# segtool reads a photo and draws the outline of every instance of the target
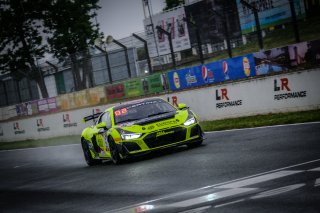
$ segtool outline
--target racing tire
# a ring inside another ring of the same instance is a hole
[[[200,146],[202,144],[203,140],[201,140],[187,144],[188,148],[194,148]]]
[[[81,140],[81,143],[85,159],[86,163],[90,166],[93,166],[98,164],[102,162],[101,161],[96,159],[93,159],[89,148],[87,142],[85,140]]]
[[[117,165],[121,164],[122,162],[122,160],[120,156],[119,152],[115,143],[112,137],[109,137],[108,141],[110,150],[111,158],[112,162]]]

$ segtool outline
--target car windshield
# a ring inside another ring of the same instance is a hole
[[[123,107],[117,107],[114,109],[114,113],[115,123],[116,124],[138,120],[158,115],[164,114],[175,111],[177,110],[171,105],[163,100],[147,100],[145,101],[136,103],[122,106]]]

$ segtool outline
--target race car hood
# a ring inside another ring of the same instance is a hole
[[[149,132],[158,129],[163,129],[174,126],[179,125],[180,125],[185,122],[188,116],[188,110],[179,110],[177,111],[168,113],[151,117],[132,122],[119,126],[120,128],[128,131],[137,132],[142,132],[140,133]]]

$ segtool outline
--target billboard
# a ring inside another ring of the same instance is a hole
[[[261,51],[253,54],[254,56],[255,63],[256,75],[263,75],[275,72],[285,71],[289,69],[290,68],[289,61],[288,47],[286,46],[287,47],[278,48],[274,48],[270,50],[265,51]]]
[[[191,48],[189,37],[188,29],[185,21],[182,20],[186,17],[184,7],[181,7],[174,10],[164,13],[157,14],[152,16],[152,23],[150,18],[144,19],[144,25],[147,38],[146,38],[148,46],[150,57],[155,57],[159,55],[163,55],[170,54],[170,47],[168,38],[165,34],[161,32],[156,30],[157,25],[171,34],[172,41],[173,47],[174,52],[180,51]],[[152,24],[153,22],[155,34],[153,33]],[[154,39],[156,39],[156,43],[155,45]]]
[[[259,12],[258,12],[261,29],[267,28],[271,26],[274,26],[289,22],[291,21],[291,12],[289,2],[288,0],[258,0],[260,1],[252,0],[247,0],[247,2],[257,8]],[[238,14],[239,14],[241,29],[242,33],[249,33],[255,31],[255,21],[254,16],[251,10],[239,2],[241,0],[237,0]],[[295,11],[297,16],[297,18],[301,18],[305,16],[305,9],[303,0],[294,0]]]
[[[152,75],[141,78],[132,79],[124,82],[113,85],[107,86],[106,89],[107,100],[109,101],[119,99],[136,97],[146,95],[160,93],[168,89],[168,84],[167,79],[165,74],[157,73]]]
[[[320,65],[320,40],[315,40],[313,41],[303,42],[291,45],[288,46],[289,57],[290,63],[291,68],[296,69],[294,68],[303,69],[308,69],[312,68],[317,67]]]

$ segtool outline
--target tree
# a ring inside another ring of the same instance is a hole
[[[94,40],[101,35],[99,35],[99,29],[98,24],[93,24],[92,21],[96,15],[95,11],[100,8],[97,4],[98,0],[56,0],[51,3],[46,15],[45,24],[50,30],[53,35],[47,40],[50,45],[50,52],[54,54],[55,57],[62,60],[68,57],[70,58],[75,85],[75,90],[80,90],[86,88],[86,83],[88,77],[90,81],[90,74],[88,68],[90,68],[90,55],[87,47],[94,44]],[[80,70],[80,65],[84,68],[81,76]],[[83,62],[80,64],[79,59]]]
[[[183,5],[185,3],[184,0],[167,0],[165,1],[166,3],[166,7],[162,10],[165,10],[163,11],[171,9],[180,5]]]
[[[38,84],[42,93],[42,97],[47,98],[48,94],[41,71],[37,65],[37,59],[43,57],[47,49],[47,46],[44,41],[41,34],[43,30],[42,14],[40,8],[43,8],[46,1],[36,0],[2,0],[0,3],[0,69],[3,73],[9,73],[13,78],[18,80],[24,77],[35,80]]]

